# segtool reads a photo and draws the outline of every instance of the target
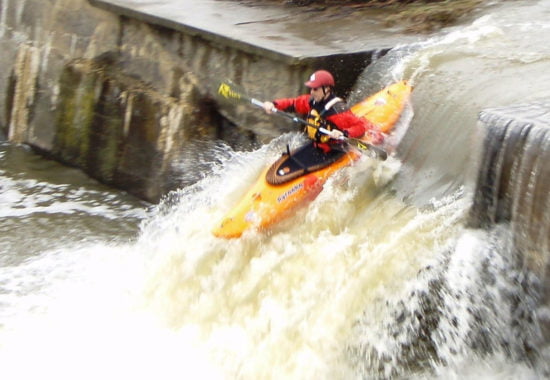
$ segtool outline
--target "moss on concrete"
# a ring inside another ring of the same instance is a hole
[[[97,77],[92,75],[88,75],[84,63],[69,65],[64,69],[60,79],[60,98],[58,106],[57,123],[57,128],[54,143],[53,153],[63,161],[80,167],[84,167],[86,162],[85,158],[90,149],[88,137],[93,116],[95,101],[95,93]]]
[[[123,124],[124,106],[121,102],[121,95],[123,91],[107,73],[106,67],[89,60],[78,60],[71,63],[65,67],[60,79],[60,97],[57,116],[57,126],[53,150],[54,155],[64,162],[82,168],[90,175],[106,183],[112,183],[118,164],[123,137]]]
[[[124,111],[120,103],[120,97],[122,90],[112,81],[107,78],[101,78],[101,88],[99,92],[99,96],[95,103],[92,113],[93,117],[90,124],[90,129],[88,133],[87,140],[91,149],[87,151],[85,168],[97,178],[108,183],[112,183],[119,162],[123,140],[123,121],[122,116]]]
[[[161,195],[180,185],[173,181],[169,182],[173,188],[166,188],[171,171],[170,163],[182,150],[190,136],[211,139],[215,138],[220,120],[209,115],[210,109],[199,107],[205,100],[196,87],[197,80],[184,80],[187,74],[181,74],[178,98],[163,95],[139,79],[129,76],[119,68],[116,61],[98,58],[93,60],[85,59],[74,60],[64,67],[59,83],[60,88],[56,119],[56,129],[52,153],[55,158],[67,164],[81,168],[89,175],[105,183],[122,188],[142,198],[157,202]]]

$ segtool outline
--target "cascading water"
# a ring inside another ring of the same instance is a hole
[[[133,378],[322,379],[380,378],[547,378],[548,347],[542,339],[535,314],[545,312],[537,297],[541,279],[525,269],[508,225],[498,224],[483,230],[467,229],[484,134],[477,123],[477,114],[485,108],[523,103],[550,97],[548,62],[550,55],[543,31],[550,30],[548,1],[527,4],[507,4],[463,29],[451,30],[417,45],[394,50],[368,67],[353,96],[356,100],[397,79],[409,78],[415,87],[411,104],[393,137],[401,141],[395,157],[380,163],[366,157],[332,177],[316,200],[268,233],[246,233],[240,240],[215,239],[209,231],[246,190],[267,163],[274,161],[287,143],[295,147],[303,141],[295,134],[287,134],[250,153],[239,153],[220,145],[212,153],[217,158],[213,173],[193,185],[171,194],[145,217],[144,205],[123,194],[112,193],[85,179],[74,179],[74,172],[54,167],[15,147],[2,145],[0,161],[2,255],[0,273],[0,365],[4,379],[55,377],[61,379]]]

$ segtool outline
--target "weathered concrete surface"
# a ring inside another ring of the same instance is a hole
[[[401,36],[378,30],[374,17],[352,14],[345,20],[310,14],[299,14],[296,8],[251,7],[234,1],[176,0],[112,0],[0,0],[0,64],[3,69],[0,73],[0,129],[11,142],[28,144],[69,164],[78,166],[94,177],[127,190],[146,199],[155,200],[172,188],[184,185],[171,164],[182,152],[191,147],[190,140],[199,138],[209,140],[223,139],[237,147],[267,141],[290,128],[287,121],[267,116],[247,105],[221,103],[215,93],[220,81],[228,79],[260,98],[269,98],[302,92],[304,80],[314,68],[325,67],[334,70],[342,92],[349,89],[357,76],[370,61],[371,54],[405,41]],[[237,124],[237,128],[224,128],[229,123]]]
[[[269,2],[224,0],[188,0],[184,1],[164,0],[90,0],[91,4],[124,16],[203,38],[217,44],[233,47],[252,54],[257,54],[280,61],[297,64],[304,60],[313,60],[317,57],[322,57],[334,55],[359,53],[382,47],[391,47],[416,38],[385,27],[382,17],[388,11],[348,8],[341,13],[327,13],[321,9],[295,7]]]
[[[0,58],[0,99],[5,111],[0,114],[0,125],[6,130],[10,130],[6,134],[12,141],[34,143],[44,148],[49,148],[55,131],[54,114],[58,92],[57,80],[64,65],[72,59],[85,57],[91,58],[116,47],[118,26],[116,17],[72,1],[16,1],[2,0],[0,4],[0,44],[2,51]]]

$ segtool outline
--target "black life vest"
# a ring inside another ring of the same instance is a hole
[[[336,129],[336,126],[329,122],[326,118],[335,114],[340,113],[346,110],[346,106],[344,101],[332,94],[327,98],[320,102],[315,102],[312,97],[309,102],[311,109],[307,117],[308,124],[305,130],[309,138],[317,142],[326,143],[330,138],[325,134],[319,132],[318,128],[322,127],[328,130]]]

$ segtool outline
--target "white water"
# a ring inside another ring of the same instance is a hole
[[[223,165],[226,171],[172,196],[143,227],[137,242],[124,243],[81,243],[73,247],[45,250],[14,265],[5,265],[0,272],[1,294],[0,364],[11,380],[42,377],[94,379],[98,378],[175,379],[192,375],[207,378],[273,378],[314,379],[355,378],[363,374],[409,373],[397,363],[402,354],[401,344],[416,344],[415,320],[409,321],[410,335],[394,319],[404,303],[407,311],[420,310],[420,300],[413,294],[427,291],[429,281],[439,277],[442,258],[452,254],[457,239],[465,240],[452,257],[457,263],[449,280],[460,282],[452,290],[479,286],[469,274],[480,262],[474,254],[480,244],[470,242],[476,237],[460,237],[467,204],[463,193],[434,202],[431,208],[422,211],[398,202],[385,186],[401,165],[394,159],[379,164],[367,158],[332,177],[319,197],[307,208],[269,234],[250,233],[240,239],[228,241],[212,238],[210,231],[232,201],[236,200],[266,161],[272,161],[285,143],[298,144],[294,136],[287,136],[253,153],[233,155]],[[472,363],[462,336],[471,328],[465,311],[463,329],[440,327],[441,334],[449,334],[464,353],[466,364],[458,363],[451,373],[460,373]],[[467,307],[449,294],[450,301],[445,303],[452,315]],[[448,344],[437,347],[454,362],[458,356],[447,352]],[[516,374],[519,366],[515,364],[509,369]],[[448,366],[441,369],[447,376]],[[380,358],[390,358],[381,364]]]
[[[268,379],[439,378],[513,379],[543,377],[548,354],[542,351],[540,363],[526,347],[537,345],[538,331],[532,317],[537,308],[529,288],[533,280],[518,268],[508,247],[505,227],[486,233],[466,230],[463,226],[470,203],[469,164],[476,151],[468,143],[475,136],[475,117],[480,108],[514,101],[511,90],[497,97],[493,94],[518,82],[511,72],[541,77],[550,53],[541,48],[535,58],[522,43],[532,27],[547,25],[548,6],[541,2],[524,15],[518,7],[515,18],[504,17],[484,18],[462,31],[455,31],[425,43],[403,59],[390,55],[368,70],[369,78],[357,91],[366,91],[404,76],[412,78],[416,87],[413,99],[414,117],[406,135],[400,161],[394,158],[380,164],[366,158],[335,175],[313,203],[267,234],[249,233],[240,239],[227,241],[213,238],[209,232],[228,208],[237,201],[267,162],[275,160],[286,143],[299,144],[295,135],[286,135],[253,153],[220,152],[220,165],[210,177],[171,196],[147,217],[139,232],[134,225],[145,216],[144,208],[131,199],[114,197],[107,191],[66,185],[69,176],[54,180],[25,178],[10,163],[0,171],[2,228],[0,282],[0,366],[3,379],[55,378],[60,379],[179,379],[183,378]],[[517,91],[526,100],[548,95],[548,85],[530,83]],[[462,64],[463,55],[470,54],[472,68]],[[469,70],[478,76],[475,82],[464,79]],[[444,142],[451,136],[460,150]],[[436,91],[444,77],[448,80],[443,90]],[[522,36],[509,33],[510,29],[527,32]]]
[[[347,378],[352,371],[345,349],[354,341],[353,325],[385,299],[402,296],[415,282],[416,273],[434,259],[434,253],[454,239],[464,208],[459,200],[444,200],[434,211],[422,212],[405,206],[382,189],[400,164],[392,159],[380,165],[369,159],[341,172],[329,181],[323,193],[307,208],[269,235],[251,233],[241,239],[228,241],[213,238],[210,232],[226,208],[217,206],[225,200],[234,201],[244,189],[243,182],[256,176],[265,161],[273,160],[282,147],[277,142],[256,152],[235,157],[225,166],[227,173],[212,177],[176,196],[177,200],[145,225],[137,242],[126,244],[96,243],[45,251],[17,265],[3,267],[0,273],[3,306],[0,357],[11,378],[31,378],[47,374],[60,378],[120,378],[178,378],[192,370],[204,375],[212,371],[224,378]],[[375,319],[384,320],[384,314],[375,314]],[[62,213],[64,207],[52,206]],[[293,136],[284,136],[283,143]],[[225,192],[211,190],[223,188]]]

